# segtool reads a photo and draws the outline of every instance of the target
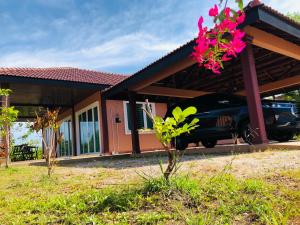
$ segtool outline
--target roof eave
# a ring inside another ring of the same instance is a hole
[[[258,7],[258,16],[259,20],[276,28],[282,31],[294,36],[298,38],[300,38],[300,30],[296,23],[292,23],[292,22],[285,19],[285,20],[279,17],[282,17],[282,15],[277,15],[277,16],[269,12],[268,11],[266,8],[262,7]]]
[[[103,84],[97,84],[89,83],[74,81],[59,80],[49,79],[26,77],[15,76],[11,75],[7,76],[7,74],[0,74],[0,83],[25,83],[41,85],[47,85],[62,86],[71,88],[88,89],[103,90],[111,86],[113,85]]]

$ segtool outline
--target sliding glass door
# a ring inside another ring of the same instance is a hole
[[[64,135],[63,136],[63,138],[61,142],[58,147],[59,152],[58,153],[60,157],[67,156],[72,156],[73,149],[72,146],[72,126],[71,119],[65,119],[67,120],[63,121],[59,129],[60,134]]]
[[[79,133],[79,140],[80,154],[84,154],[100,152],[100,146],[99,129],[98,108],[97,106],[92,106],[79,113],[78,117]]]

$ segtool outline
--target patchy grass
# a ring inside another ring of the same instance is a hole
[[[144,180],[141,178],[129,181],[125,184],[107,185],[100,185],[102,180],[111,174],[105,175],[100,167],[99,172],[88,177],[82,174],[57,173],[51,178],[45,177],[46,169],[42,167],[18,167],[6,169],[0,169],[0,225],[13,224],[103,224],[246,224],[295,224],[300,221],[300,169],[281,170],[280,173],[270,174],[257,178],[239,178],[229,173],[230,168],[209,176],[200,173],[196,176],[179,175],[171,179],[169,183],[160,178],[153,178]]]

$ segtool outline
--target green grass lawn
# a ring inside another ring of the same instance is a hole
[[[182,173],[172,179],[169,184],[158,178],[143,180],[142,178],[131,180],[124,184],[101,185],[101,181],[112,175],[108,173],[100,173],[89,176],[82,174],[71,174],[54,171],[52,179],[46,176],[46,168],[25,166],[6,169],[0,168],[0,224],[85,224],[297,224],[300,220],[300,170],[283,170],[274,174],[270,173],[258,178],[237,178],[228,171],[218,172],[212,175],[194,174],[190,176]],[[122,171],[117,175],[122,177]]]

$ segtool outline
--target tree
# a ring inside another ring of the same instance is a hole
[[[62,138],[62,137],[59,133],[59,128],[60,126],[58,122],[58,117],[59,109],[50,110],[46,109],[48,110],[41,116],[40,117],[37,113],[36,115],[36,119],[33,125],[32,124],[32,129],[37,132],[42,131],[42,139],[44,146],[44,157],[46,161],[48,170],[48,175],[50,178],[52,171],[53,173],[53,168],[55,164],[56,154],[57,145],[61,142]],[[48,132],[47,136],[46,138],[46,133],[45,131],[47,128]]]
[[[183,110],[179,107],[176,107],[172,112],[173,117],[168,117],[164,120],[162,117],[153,115],[152,111],[148,102],[146,100],[146,108],[143,109],[146,113],[148,117],[152,120],[153,124],[153,128],[156,136],[162,145],[164,149],[168,155],[168,165],[163,174],[164,178],[168,181],[170,176],[172,175],[175,170],[178,160],[180,156],[180,151],[177,150],[173,151],[171,149],[171,142],[174,141],[176,142],[176,138],[185,133],[189,133],[192,130],[196,128],[199,121],[197,118],[195,118],[189,122],[186,122],[186,119],[191,115],[195,114],[198,110],[194,107],[189,107]]]
[[[10,128],[12,125],[17,119],[19,111],[14,108],[13,106],[9,106],[8,98],[12,91],[9,89],[0,89],[0,95],[2,98],[2,105],[0,111],[0,134],[3,141],[3,138],[5,142],[4,146],[4,150],[5,154],[4,155],[6,159],[5,162],[7,168],[9,163],[10,149],[10,139],[11,141],[10,134]]]
[[[285,101],[286,100],[290,101],[292,100],[297,101],[295,102],[300,103],[300,91],[298,90],[294,90],[296,91],[291,91],[287,93],[284,94]]]
[[[292,13],[288,13],[287,16],[299,23],[300,23],[300,12],[296,12]]]

